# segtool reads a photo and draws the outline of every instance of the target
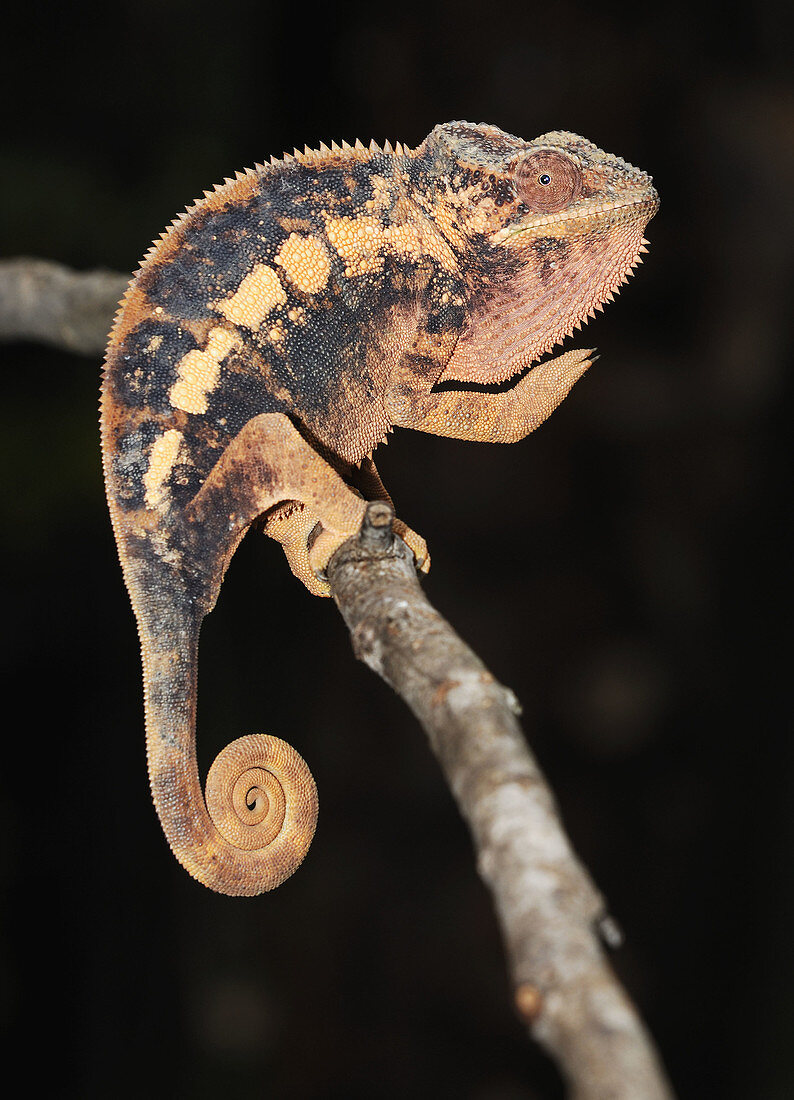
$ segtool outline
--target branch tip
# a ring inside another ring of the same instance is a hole
[[[392,527],[394,516],[394,511],[390,503],[383,501],[373,501],[368,504],[360,529],[358,539],[360,546],[364,549],[375,553],[386,551],[391,547],[394,537]]]

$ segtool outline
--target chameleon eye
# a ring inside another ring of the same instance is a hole
[[[539,213],[555,213],[565,208],[579,196],[581,189],[581,172],[577,164],[564,153],[551,149],[537,149],[526,155],[517,166],[515,174],[515,185],[520,200],[533,211]]]

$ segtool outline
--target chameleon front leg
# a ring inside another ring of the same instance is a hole
[[[458,390],[417,390],[410,381],[398,383],[385,397],[387,413],[393,425],[424,431],[433,434],[474,441],[508,443],[522,439],[541,424],[562,401],[575,383],[593,363],[593,349],[570,351],[533,368],[510,390],[496,393]]]

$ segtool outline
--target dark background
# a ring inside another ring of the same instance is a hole
[[[649,1022],[681,1098],[788,1097],[794,1094],[792,915],[792,748],[784,697],[790,663],[780,638],[786,617],[784,432],[791,343],[794,90],[780,4],[746,5],[730,16],[722,4],[470,3],[320,6],[121,0],[109,5],[18,6],[3,16],[2,251],[129,271],[173,214],[226,174],[299,144],[370,137],[416,143],[440,120],[488,121],[528,138],[555,127],[575,130],[654,174],[662,200],[645,266],[583,339],[603,357],[541,431],[514,447],[488,447],[398,432],[378,463],[404,519],[427,537],[434,557],[428,595],[524,703],[528,735],[558,795],[566,825],[627,935],[614,964]],[[204,768],[223,744],[247,731],[275,732],[297,746],[313,768],[322,798],[319,831],[304,868],[275,894],[250,901],[216,897],[190,880],[167,850],[147,794],[137,644],[103,499],[96,419],[99,362],[24,344],[2,348],[2,458],[5,708],[2,827],[6,1015],[18,1047],[34,1046],[27,1070],[57,1096],[463,1097],[469,1100],[560,1097],[557,1073],[513,1018],[497,926],[462,824],[421,731],[401,702],[355,660],[333,604],[310,598],[289,573],[278,548],[259,536],[245,539],[203,634],[198,746]]]

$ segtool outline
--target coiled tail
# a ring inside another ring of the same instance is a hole
[[[177,600],[171,584],[149,584],[146,619],[139,618],[144,680],[148,768],[155,807],[173,854],[191,875],[210,889],[230,895],[253,896],[277,887],[301,865],[314,836],[319,805],[315,782],[303,758],[289,745],[276,737],[263,735],[242,736],[223,749],[209,769],[204,797],[198,775],[195,734],[198,638],[201,620],[186,596]]]

